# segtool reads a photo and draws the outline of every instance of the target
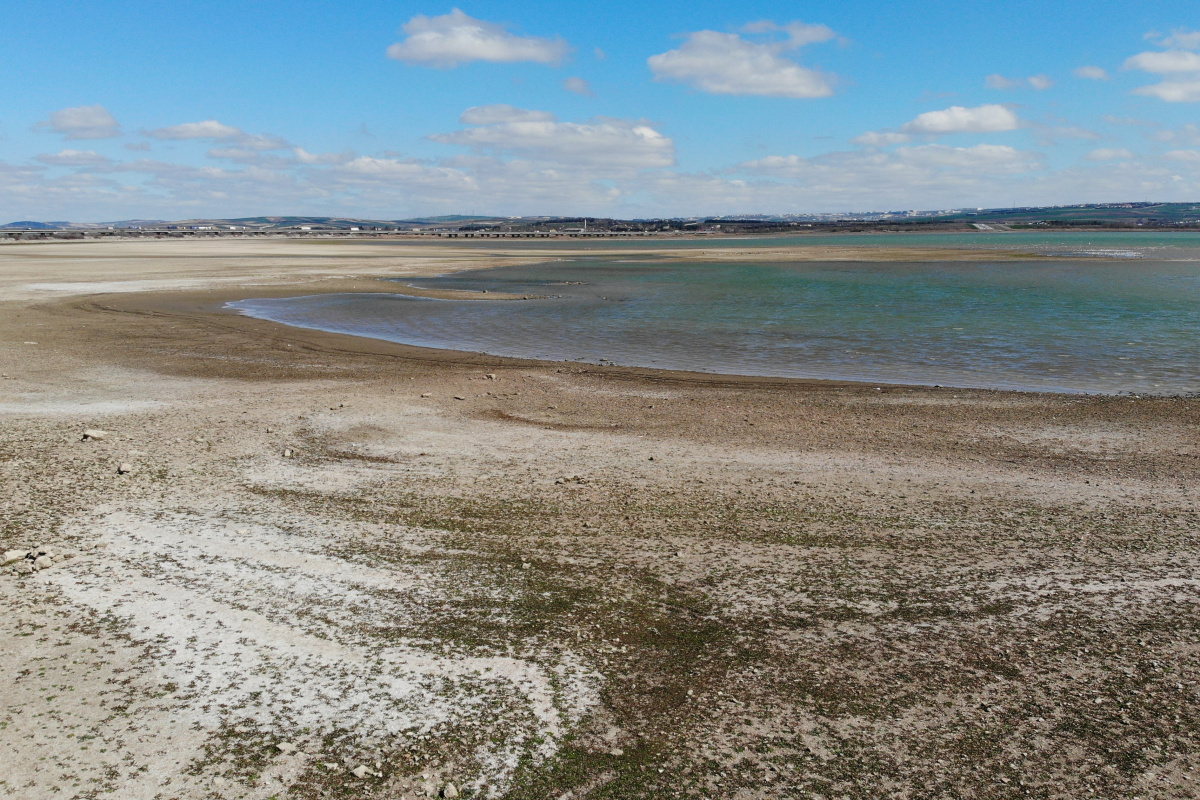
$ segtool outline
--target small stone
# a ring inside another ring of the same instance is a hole
[[[614,757],[620,757],[624,756],[624,750],[617,748],[619,749],[614,749],[610,751],[610,755]]]
[[[460,401],[465,400],[464,396],[455,395],[453,399],[458,400]]]
[[[488,373],[484,375],[487,380],[491,380],[493,381],[497,379],[496,374],[492,373]]]
[[[294,451],[290,448],[286,448],[283,452],[283,458],[290,458],[294,456]]]
[[[92,440],[101,441],[106,439],[110,434],[106,431],[98,429],[88,429],[83,432],[82,439],[83,441]]]
[[[532,565],[531,563],[527,562],[523,562],[521,566],[523,570],[524,569],[530,569]]]
[[[123,475],[131,474],[135,470],[132,464],[124,462],[119,465],[117,472]]]
[[[351,770],[351,774],[358,778],[363,778],[369,772],[368,768],[364,765],[360,764]]]
[[[289,755],[297,751],[297,746],[290,742],[285,741],[283,742],[279,742],[276,746],[279,751],[285,755]]]
[[[273,428],[269,427],[267,428],[266,429],[266,433],[270,434],[274,432]]]
[[[12,550],[4,551],[2,563],[0,565],[5,566],[25,559],[26,555],[26,551]]]
[[[420,397],[424,398],[428,398],[433,397],[431,393],[426,392],[421,394]]]
[[[442,791],[442,796],[445,798],[456,798],[459,796],[459,792],[455,784],[452,782],[446,785]]]
[[[16,564],[14,568],[18,574],[30,574],[34,572],[33,563],[27,560],[24,560]]]
[[[42,570],[48,568],[53,565],[54,562],[52,556],[39,556],[33,563],[33,568],[37,570]]]

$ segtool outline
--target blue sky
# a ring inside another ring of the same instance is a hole
[[[456,5],[401,2],[72,2],[8,0],[5,47],[0,53],[0,218],[95,220],[314,213],[389,218],[449,213],[646,216],[932,208],[1142,200],[1200,200],[1200,10],[1194,2],[750,2],[629,3],[467,2]]]

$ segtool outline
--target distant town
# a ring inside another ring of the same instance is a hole
[[[703,217],[648,219],[619,219],[596,217],[510,217],[455,215],[396,220],[380,220],[332,217],[268,216],[227,219],[137,220],[91,223],[56,221],[18,221],[0,225],[0,240],[205,237],[278,237],[563,238],[773,234],[809,232],[924,231],[978,230],[998,233],[1033,228],[1117,229],[1200,229],[1200,203],[1168,203],[1136,202],[1039,207],[975,208],[808,214],[752,214]]]

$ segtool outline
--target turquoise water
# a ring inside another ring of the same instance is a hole
[[[892,263],[841,262],[679,263],[643,255],[585,253],[542,264],[462,273],[419,282],[424,287],[518,293],[540,298],[526,301],[433,300],[396,294],[342,294],[242,301],[230,305],[243,313],[289,324],[425,346],[530,358],[610,363],[735,374],[1074,392],[1172,394],[1200,392],[1200,259],[1200,251],[1167,237],[1152,239],[1133,234],[1067,240],[1059,233],[1037,246],[1067,249],[1079,257],[1102,249],[1120,258],[1071,257],[1031,261]]]

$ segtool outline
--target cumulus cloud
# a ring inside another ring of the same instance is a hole
[[[1167,102],[1200,102],[1200,53],[1193,52],[1194,48],[1200,47],[1200,32],[1178,30],[1165,38],[1157,34],[1148,34],[1146,38],[1157,38],[1160,45],[1170,49],[1159,51],[1149,51],[1137,54],[1127,59],[1123,67],[1128,70],[1136,70],[1167,77],[1159,83],[1136,88],[1133,93],[1145,96],[1156,97]]]
[[[1023,88],[1031,88],[1040,91],[1054,87],[1054,80],[1046,75],[1040,74],[1024,78],[1010,78],[1000,74],[990,74],[985,79],[985,85],[989,88],[1004,90],[1009,90]]]
[[[112,163],[111,159],[92,150],[83,151],[70,149],[65,149],[55,154],[40,154],[35,158],[42,163],[54,166],[106,166]]]
[[[649,57],[648,62],[656,80],[679,82],[713,94],[750,95],[809,99],[829,96],[834,93],[835,76],[802,65],[784,55],[803,46],[832,39],[836,34],[826,26],[794,22],[783,26],[765,20],[746,26],[747,34],[784,34],[784,38],[770,38],[763,41],[751,40],[737,34],[706,30],[690,33],[680,48]]]
[[[1132,56],[1126,60],[1125,65],[1126,69],[1136,69],[1147,72],[1159,74],[1178,73],[1200,73],[1200,53],[1181,50],[1168,50],[1156,52],[1145,52]]]
[[[238,128],[224,124],[214,119],[197,122],[187,123],[146,131],[145,135],[160,140],[174,141],[195,140],[206,140],[230,143],[240,148],[259,151],[288,149],[293,146],[282,138],[270,135],[255,135],[249,134]]]
[[[674,142],[644,122],[601,117],[586,123],[561,122],[547,112],[533,111],[501,105],[468,109],[461,117],[463,123],[474,126],[464,130],[431,136],[432,141],[467,147],[474,151],[510,155],[558,165],[606,171],[668,167],[674,163]]]
[[[68,140],[91,140],[117,137],[121,134],[120,125],[113,115],[102,105],[95,105],[67,108],[52,113],[47,120],[37,123],[34,129],[61,134]]]
[[[1088,153],[1085,157],[1087,160],[1100,162],[1133,159],[1134,155],[1130,150],[1123,148],[1098,148]]]
[[[460,122],[471,125],[492,125],[504,123],[533,122],[555,122],[556,116],[549,112],[524,109],[505,104],[494,104],[468,108],[460,116]]]
[[[591,87],[588,81],[578,77],[569,77],[564,81],[563,86],[565,90],[578,94],[586,96],[592,96],[593,94]]]
[[[1142,87],[1134,90],[1135,94],[1146,96],[1156,97],[1164,101],[1176,103],[1185,102],[1200,102],[1200,76],[1195,80],[1181,80],[1165,81],[1160,83]]]
[[[1147,33],[1144,38],[1148,40],[1155,40],[1161,47],[1189,50],[1200,49],[1200,31],[1193,31],[1181,28],[1173,30],[1170,35],[1164,36],[1156,32]]]
[[[405,39],[390,46],[387,51],[388,57],[411,64],[439,68],[452,68],[464,63],[479,61],[498,63],[529,62],[551,64],[558,64],[568,55],[570,48],[564,40],[522,36],[511,33],[502,25],[473,18],[456,8],[450,14],[433,17],[417,15],[404,25]]]
[[[1188,123],[1177,129],[1158,130],[1153,137],[1156,141],[1172,144],[1182,144],[1192,146],[1200,146],[1200,126],[1194,123]]]
[[[890,131],[871,131],[854,138],[851,140],[853,144],[870,147],[882,147],[897,144],[908,143],[911,139],[911,135]]]
[[[947,109],[922,113],[900,128],[900,132],[911,134],[940,135],[960,133],[987,133],[1013,130],[1019,127],[1020,120],[1016,113],[1006,106],[997,104],[989,104],[970,108],[959,106],[952,106]]]
[[[1092,80],[1109,80],[1110,77],[1107,71],[1101,67],[1092,65],[1085,65],[1074,69],[1073,74],[1077,77]]]

